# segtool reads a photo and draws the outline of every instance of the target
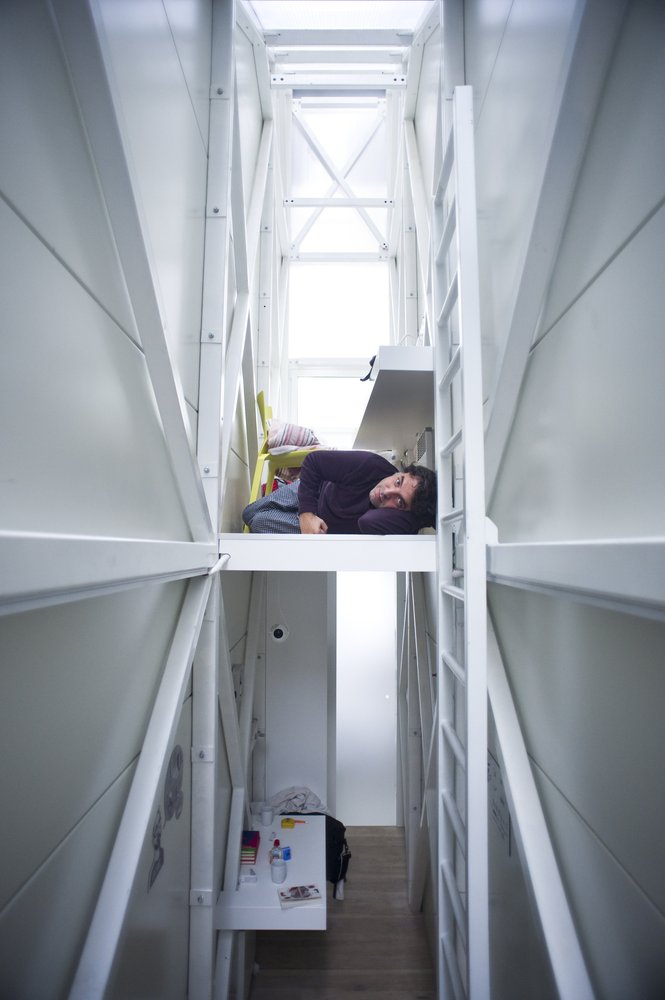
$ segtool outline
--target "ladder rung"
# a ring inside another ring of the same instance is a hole
[[[461,355],[459,346],[458,345],[439,383],[439,389],[442,391],[448,387],[459,370],[460,366]]]
[[[461,936],[465,951],[467,947],[466,915],[462,899],[457,886],[453,870],[449,861],[444,861],[441,866],[443,877],[443,882],[447,891],[448,897],[451,903],[458,930]]]
[[[464,748],[459,738],[452,727],[450,723],[445,721],[441,723],[442,731],[448,744],[453,752],[457,761],[464,770],[466,770],[466,764]]]
[[[441,586],[441,592],[454,599],[463,603],[465,599],[465,594],[463,589],[452,585],[443,583]]]
[[[437,318],[437,323],[439,327],[443,327],[447,320],[451,311],[457,300],[458,290],[458,277],[456,272],[447,291],[444,302]]]
[[[456,226],[456,203],[453,197],[444,225],[441,237],[436,251],[435,260],[436,264],[441,264],[450,245]]]
[[[441,458],[445,458],[461,444],[463,435],[462,428],[459,428],[457,432],[449,438],[440,451]]]
[[[442,516],[441,520],[441,524],[446,525],[457,522],[463,519],[464,515],[464,507],[457,508],[454,508]]]
[[[447,815],[453,828],[457,842],[464,856],[466,856],[466,832],[464,823],[456,803],[451,793],[445,790],[442,795],[442,801]]]
[[[463,686],[466,682],[465,672],[463,666],[448,652],[442,651],[441,656],[445,665]]]

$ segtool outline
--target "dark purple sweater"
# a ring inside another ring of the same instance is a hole
[[[322,450],[310,453],[302,464],[298,494],[299,513],[315,513],[326,522],[330,534],[372,533],[377,534],[416,534],[420,528],[411,512],[388,508],[376,509],[369,502],[369,491],[381,481],[399,471],[385,459],[371,452],[355,451],[330,451]]]

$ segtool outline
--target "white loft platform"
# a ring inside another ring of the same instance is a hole
[[[435,534],[408,536],[318,535],[260,535],[229,533],[219,535],[219,556],[229,555],[223,566],[223,571],[318,571],[322,572],[357,571],[436,572]]]

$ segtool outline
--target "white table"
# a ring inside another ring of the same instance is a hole
[[[305,820],[304,824],[297,823],[293,829],[281,829],[281,816],[275,816],[271,826],[254,825],[262,835],[255,869],[258,877],[257,883],[241,883],[237,889],[227,889],[220,893],[217,902],[217,928],[225,930],[326,930],[325,817],[307,815],[291,817]],[[277,890],[314,883],[321,891],[321,900],[285,909],[281,908]],[[273,833],[283,846],[290,846],[293,859],[287,863],[287,879],[280,885],[273,883],[270,875],[269,856]]]

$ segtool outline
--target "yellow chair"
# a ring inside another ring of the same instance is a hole
[[[250,493],[249,504],[260,498],[264,474],[267,468],[267,475],[265,481],[265,496],[271,492],[277,470],[281,468],[299,468],[309,453],[314,450],[316,446],[297,449],[273,455],[268,448],[268,422],[273,416],[271,407],[266,403],[263,390],[257,395],[257,406],[261,420],[264,438],[263,443],[258,455]],[[246,524],[242,530],[249,533],[249,528]]]

